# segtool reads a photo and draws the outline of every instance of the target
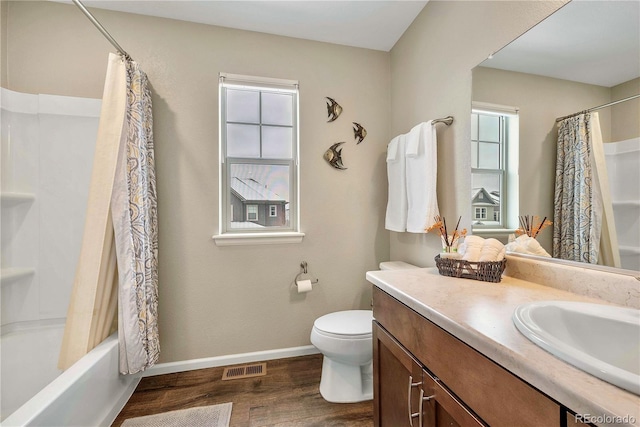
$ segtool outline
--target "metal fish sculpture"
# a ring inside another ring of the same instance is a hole
[[[332,122],[337,119],[340,115],[343,109],[342,108],[335,100],[329,97],[326,97],[327,101],[328,118],[329,118],[328,122]]]
[[[333,144],[330,148],[326,150],[323,157],[331,166],[337,169],[343,170],[348,168],[343,165],[341,155],[342,148],[338,149],[339,146],[346,142],[340,142]]]
[[[367,135],[367,131],[366,130],[363,126],[358,123],[354,122],[352,122],[354,126],[353,127],[354,135],[357,144],[360,144],[364,139]]]

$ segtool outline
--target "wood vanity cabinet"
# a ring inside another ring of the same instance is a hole
[[[517,427],[561,426],[561,417],[566,420],[566,409],[548,397],[497,364],[378,288],[374,287],[373,295],[374,303],[373,347],[374,373],[374,427],[472,426]]]

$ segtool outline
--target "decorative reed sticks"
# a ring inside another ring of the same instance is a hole
[[[459,225],[461,220],[461,215],[458,220],[455,228],[452,234],[448,234],[448,232],[445,218],[438,215],[434,217],[434,224],[424,230],[427,232],[437,230],[443,242],[443,248],[448,252],[450,252],[452,247],[457,246],[457,240],[461,237],[466,236],[468,230],[464,229],[458,232]]]
[[[545,217],[542,221],[539,221],[539,216],[530,216],[527,215],[523,216],[519,216],[519,220],[520,226],[514,233],[519,236],[527,234],[530,237],[536,238],[539,233],[545,228],[553,223]]]

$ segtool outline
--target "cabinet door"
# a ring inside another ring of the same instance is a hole
[[[420,415],[418,411],[420,390],[422,385],[422,367],[383,329],[374,320],[373,329],[373,358],[374,380],[374,427],[418,427]]]
[[[460,401],[446,389],[442,383],[431,375],[428,371],[423,370],[422,383],[419,406],[421,427],[450,427],[485,426],[485,424]]]

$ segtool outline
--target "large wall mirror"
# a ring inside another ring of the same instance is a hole
[[[509,117],[517,117],[518,132],[514,138],[516,146],[505,146],[503,157],[516,154],[516,177],[512,180],[517,188],[517,206],[509,206],[507,198],[515,190],[503,187],[498,179],[472,179],[473,195],[495,205],[491,210],[474,207],[471,212],[484,217],[484,222],[474,218],[474,224],[500,221],[506,229],[518,227],[518,222],[507,224],[505,215],[537,215],[540,221],[545,217],[553,221],[558,129],[555,119],[640,95],[640,1],[588,1],[574,0],[480,64],[473,71],[472,103],[475,109],[486,110]],[[614,267],[640,272],[640,97],[597,109],[610,184],[609,192],[615,224],[620,264]],[[507,128],[500,130],[500,122],[482,115],[472,115],[472,162],[491,165],[491,154],[500,152],[501,136],[513,131]],[[553,225],[541,231],[536,239],[549,254],[553,254]],[[482,128],[484,119],[484,137],[478,136],[477,123]],[[509,177],[512,172],[504,171],[502,176]],[[483,143],[486,149],[477,149]]]

